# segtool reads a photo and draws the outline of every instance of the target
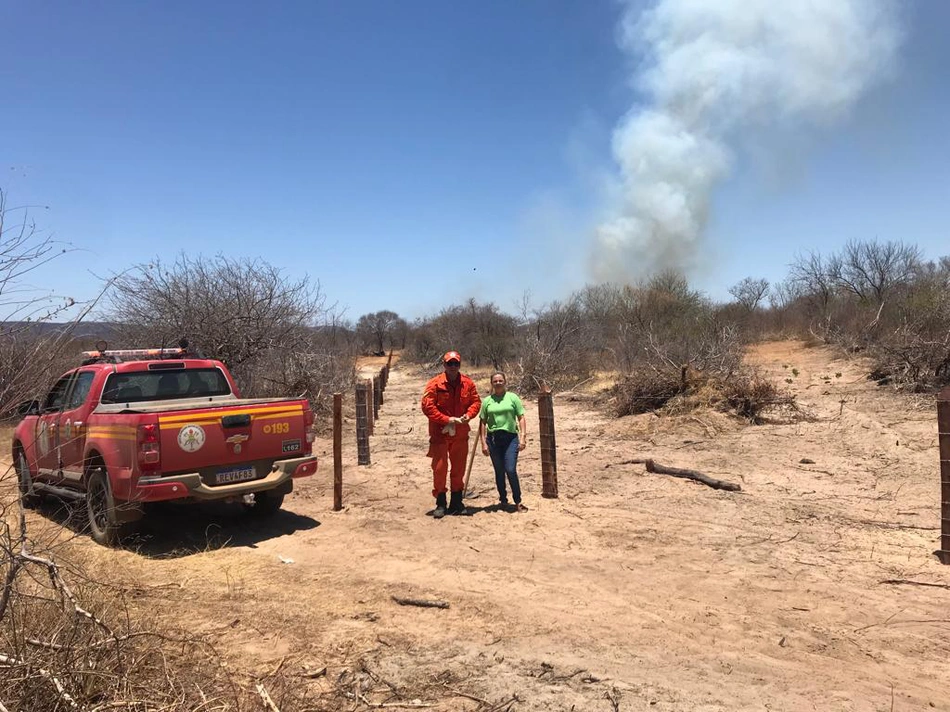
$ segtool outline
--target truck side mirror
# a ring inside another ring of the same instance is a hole
[[[39,401],[34,399],[29,401],[24,401],[17,406],[16,411],[19,416],[24,417],[31,415],[38,415],[40,412],[40,405]]]

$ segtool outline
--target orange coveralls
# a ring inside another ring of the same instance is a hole
[[[430,445],[427,455],[432,461],[434,489],[433,496],[446,492],[446,479],[451,462],[451,490],[456,493],[464,489],[464,476],[470,427],[467,423],[456,423],[454,437],[441,432],[449,422],[450,417],[459,417],[466,415],[471,419],[477,418],[482,403],[474,383],[469,377],[460,374],[455,384],[451,384],[444,373],[431,379],[426,384],[421,403],[421,407],[429,422]]]

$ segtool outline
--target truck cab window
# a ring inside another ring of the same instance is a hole
[[[69,410],[80,407],[85,401],[88,395],[95,376],[94,372],[89,371],[85,371],[78,374],[72,389],[66,409]]]
[[[105,384],[100,400],[102,404],[137,402],[231,395],[231,390],[225,375],[218,368],[195,368],[170,373],[162,370],[132,371],[111,374]]]
[[[43,407],[43,412],[49,412],[61,409],[70,383],[73,379],[75,373],[71,373],[58,380],[48,394],[44,402]]]

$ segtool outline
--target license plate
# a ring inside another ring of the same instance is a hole
[[[256,473],[254,466],[245,466],[219,471],[216,476],[216,484],[225,484],[255,479]]]
[[[282,441],[282,452],[285,453],[295,452],[299,452],[301,448],[301,443],[300,439],[295,439],[291,440],[286,440]]]

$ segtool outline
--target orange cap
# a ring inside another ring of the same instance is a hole
[[[461,362],[461,357],[459,353],[455,351],[449,351],[444,354],[443,359],[443,363],[454,360]]]

